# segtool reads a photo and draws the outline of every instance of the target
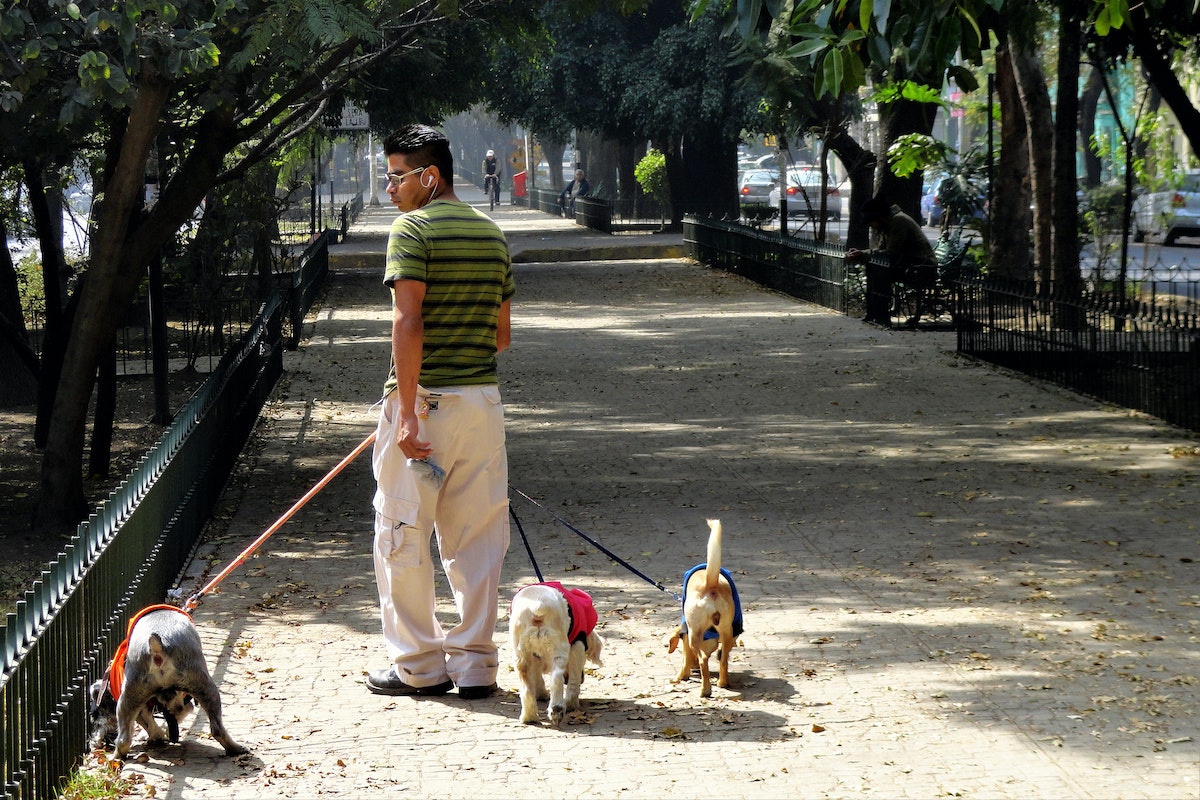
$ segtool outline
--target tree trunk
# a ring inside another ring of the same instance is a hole
[[[30,346],[24,319],[16,273],[11,257],[11,253],[6,247],[0,255],[0,374],[6,377],[0,384],[0,408],[31,404],[36,401],[37,393],[38,358]],[[0,238],[7,240],[7,228],[0,218]]]
[[[1092,187],[1100,185],[1102,178],[1102,163],[1096,149],[1094,139],[1096,127],[1096,118],[1099,100],[1103,92],[1103,83],[1099,76],[1103,65],[1092,65],[1079,102],[1080,123],[1079,128],[1079,145],[1083,153],[1085,176],[1085,186]]]
[[[625,138],[618,143],[617,186],[613,196],[628,203],[631,209],[638,195],[638,186],[635,175],[636,164],[644,154],[644,145]]]
[[[537,185],[537,188],[549,189],[559,191],[565,184],[562,173],[562,166],[563,156],[566,150],[566,144],[562,142],[550,141],[544,141],[539,138],[538,143],[547,162],[548,168],[548,186]],[[531,163],[527,167],[528,176],[532,178],[536,169],[536,164]],[[532,183],[527,184],[532,187]]]
[[[164,261],[161,251],[154,258],[149,268],[148,293],[147,295],[151,329],[151,343],[154,409],[152,420],[155,424],[165,426],[169,424],[171,417],[169,397],[169,354],[168,332],[164,285]],[[99,411],[97,411],[96,427],[100,426]]]
[[[111,450],[115,418],[117,382],[116,357],[115,349],[110,343],[109,352],[100,359],[96,392],[96,406],[93,424],[88,473],[90,477],[107,477],[111,463]]]
[[[1030,43],[1010,33],[1008,41],[1018,93],[1026,121],[1030,142],[1044,141],[1046,132],[1054,130],[1050,100],[1045,78],[1038,59],[1038,53]],[[1053,178],[1053,149],[1049,147],[1030,146],[1030,182],[1033,199],[1034,267],[1036,278],[1044,284],[1049,284],[1051,277],[1053,246],[1052,194]]]
[[[673,141],[669,149],[664,151],[671,200],[670,217],[672,231],[681,228],[683,216],[688,213],[737,217],[737,194],[722,190],[736,184],[736,143],[721,141],[719,137],[703,137],[690,135]]]
[[[64,355],[61,378],[54,401],[42,467],[40,499],[34,514],[36,527],[61,528],[79,521],[88,511],[81,478],[86,414],[100,356],[109,342],[145,271],[148,257],[144,252],[136,255],[127,250],[127,234],[142,197],[145,166],[156,133],[159,116],[170,90],[169,83],[147,73],[132,103],[124,135],[116,143],[120,150],[106,179],[92,244],[90,266],[78,291],[79,302]]]
[[[1082,21],[1076,4],[1066,3],[1060,12],[1060,20],[1056,110],[1054,126],[1053,239],[1053,265],[1051,280],[1058,296],[1068,298],[1069,303],[1055,305],[1060,312],[1071,314],[1071,318],[1060,318],[1061,323],[1072,328],[1077,327],[1079,307],[1075,302],[1081,283],[1079,256],[1079,218],[1076,191],[1079,110],[1078,93],[1082,29]]]
[[[897,177],[890,169],[885,154],[893,142],[902,135],[917,133],[928,135],[932,132],[936,113],[936,105],[900,99],[880,106],[881,141],[877,169],[876,191],[890,203],[898,205],[904,212],[915,219],[920,219],[920,203],[923,186],[922,173],[915,173],[905,178]]]
[[[582,132],[578,133],[581,151],[581,161],[576,167],[584,170],[592,196],[615,197],[615,189],[618,164],[618,156],[616,143],[597,132]],[[574,177],[573,173],[563,178],[568,181]]]
[[[866,149],[843,128],[831,132],[828,139],[829,147],[838,157],[846,169],[850,188],[849,218],[846,243],[848,247],[866,249],[869,245],[870,230],[862,218],[861,207],[873,195],[877,158],[874,153]]]
[[[1131,36],[1134,50],[1151,81],[1174,114],[1184,135],[1189,141],[1192,153],[1200,155],[1200,107],[1194,104],[1180,81],[1180,74],[1175,71],[1172,61],[1172,51],[1160,49],[1158,40],[1148,33],[1149,27],[1144,15],[1146,10],[1136,3],[1130,10],[1133,21]]]
[[[43,331],[41,368],[39,378],[34,436],[35,446],[42,448],[46,446],[55,396],[57,392],[70,321],[66,311],[68,304],[66,286],[68,274],[62,247],[61,209],[56,215],[46,192],[43,177],[44,164],[27,160],[23,165],[24,181],[28,194],[42,257],[42,274],[46,316]]]
[[[1001,146],[992,189],[993,201],[989,209],[990,226],[989,274],[1000,279],[1028,281],[1033,279],[1032,269],[1029,208],[1031,196],[1029,181],[1030,163],[1028,129],[1016,85],[1009,47],[1002,38],[996,52],[996,89],[1001,110]]]

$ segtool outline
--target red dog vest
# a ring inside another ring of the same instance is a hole
[[[553,588],[562,593],[567,602],[571,625],[568,634],[568,640],[572,645],[577,641],[583,641],[586,647],[586,637],[592,633],[598,621],[598,615],[589,594],[577,588],[566,588],[558,581],[547,581],[539,584]]]

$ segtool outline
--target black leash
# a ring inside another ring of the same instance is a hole
[[[517,527],[539,583],[544,582],[544,579],[533,553],[527,537],[519,519],[510,504],[510,514]]]
[[[682,596],[669,590],[659,582],[652,579],[637,569],[608,549],[565,520],[555,514],[540,503],[518,489],[510,485],[510,490],[545,512],[553,519],[579,536],[606,555],[613,561],[617,563],[656,588],[671,595],[678,602],[682,602]],[[518,528],[524,541],[525,535],[518,520]],[[538,574],[539,581],[543,580],[535,562],[534,569]],[[517,518],[510,505],[510,513]],[[533,558],[532,551],[528,551],[532,562]],[[525,540],[527,551],[530,544]]]

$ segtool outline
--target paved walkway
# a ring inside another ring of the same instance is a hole
[[[159,798],[936,798],[1195,798],[1200,795],[1196,488],[1200,454],[1195,438],[1159,422],[956,357],[951,334],[881,330],[671,256],[678,236],[600,237],[544,214],[505,206],[495,211],[518,256],[513,346],[502,358],[512,484],[548,509],[513,499],[543,573],[594,594],[607,644],[604,663],[583,684],[587,708],[560,729],[519,725],[515,676],[504,662],[500,693],[487,700],[385,698],[367,693],[362,674],[385,664],[371,572],[370,458],[355,461],[201,606],[196,615],[225,703],[227,728],[254,753],[234,760],[223,757],[201,721],[185,726],[183,740],[126,767],[145,775]],[[387,369],[389,312],[379,270],[390,208],[371,209],[337,250],[327,292],[228,488],[195,574],[227,563],[374,429],[373,402]],[[747,629],[732,660],[732,686],[703,701],[696,682],[671,685],[681,657],[665,649],[678,614],[674,599],[605,557],[550,516],[552,511],[675,592],[683,570],[704,558],[707,516],[725,522],[725,563],[737,575]],[[514,528],[501,604],[534,574]],[[634,244],[654,261],[603,248]],[[495,633],[507,659],[506,618]]]

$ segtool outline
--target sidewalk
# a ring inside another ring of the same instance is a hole
[[[1200,795],[1196,488],[1200,457],[1195,438],[1161,423],[962,359],[953,354],[953,334],[881,330],[662,253],[677,236],[603,237],[551,216],[505,205],[495,210],[519,262],[512,349],[501,357],[512,485],[672,590],[704,553],[708,516],[725,523],[724,563],[737,577],[747,628],[731,661],[731,686],[702,701],[697,681],[672,686],[681,654],[665,650],[679,613],[674,599],[601,554],[516,494],[512,501],[544,576],[589,590],[600,611],[606,661],[583,684],[587,708],[560,729],[521,725],[503,615],[495,635],[502,654],[501,692],[487,700],[379,698],[362,687],[363,673],[385,665],[372,569],[369,455],[354,461],[195,612],[233,736],[253,749],[251,756],[225,759],[202,718],[186,724],[181,744],[157,749],[126,768],[145,775],[159,798],[937,798],[1194,798]],[[391,208],[370,209],[335,252],[328,290],[222,500],[220,514],[183,590],[193,592],[198,573],[225,565],[374,429],[374,401],[387,371],[389,312],[380,266]],[[500,606],[535,574],[514,526]],[[656,261],[602,249],[636,244]]]

